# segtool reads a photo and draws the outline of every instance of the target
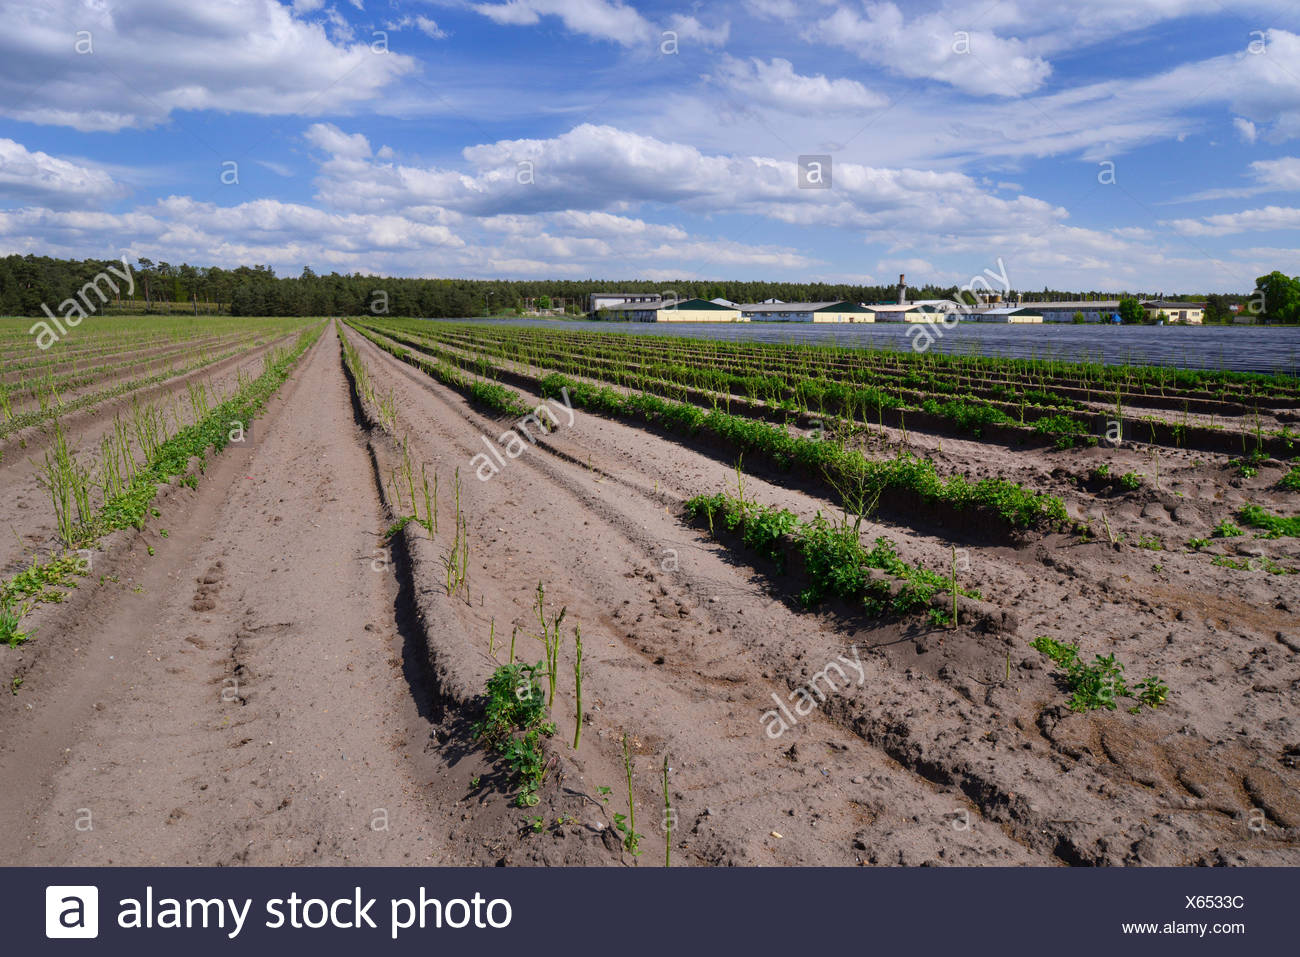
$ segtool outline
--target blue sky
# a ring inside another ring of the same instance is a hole
[[[884,3],[760,0],[683,3],[606,0],[233,0],[201,5],[158,0],[0,0],[0,252],[107,258],[125,255],[201,265],[272,264],[281,275],[302,271],[521,278],[721,278],[890,283],[903,271],[912,283],[963,283],[1000,262],[1014,287],[1185,292],[1248,291],[1262,272],[1300,270],[1300,4],[1225,0],[1137,0]],[[830,188],[798,188],[799,156],[831,156]]]

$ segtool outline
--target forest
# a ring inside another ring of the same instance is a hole
[[[500,280],[457,278],[405,278],[333,273],[321,275],[306,266],[298,276],[280,277],[266,264],[233,268],[169,264],[142,257],[131,267],[136,281],[133,296],[107,304],[100,311],[125,313],[186,312],[243,316],[379,315],[438,318],[509,315],[539,308],[582,314],[590,293],[616,291],[664,293],[682,298],[723,298],[736,302],[759,302],[773,297],[787,302],[844,300],[868,303],[896,301],[895,286],[726,280]],[[0,316],[41,316],[43,303],[53,310],[118,260],[72,260],[30,255],[0,257]],[[1264,317],[1277,321],[1299,321],[1300,281],[1275,271],[1258,282],[1276,308],[1267,310]],[[1250,305],[1252,293],[1181,297],[1207,303],[1206,322],[1231,322],[1231,305]],[[1028,301],[1113,298],[1117,292],[1044,289],[1023,294]],[[908,288],[911,300],[953,298],[958,287],[926,284]],[[1151,299],[1162,293],[1134,291],[1122,294]]]

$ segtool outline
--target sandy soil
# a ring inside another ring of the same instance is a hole
[[[668,757],[676,864],[1300,864],[1298,578],[1218,569],[1201,556],[1052,537],[1019,550],[970,543],[970,580],[1003,617],[953,631],[913,621],[879,624],[841,608],[810,615],[790,601],[791,587],[682,521],[680,503],[690,495],[734,486],[734,461],[702,448],[553,404],[562,426],[481,483],[469,463],[512,424],[484,417],[457,394],[350,333],[376,384],[397,397],[398,427],[386,434],[350,391],[334,337],[322,337],[258,423],[254,449],[222,454],[196,490],[169,489],[151,530],[113,542],[94,570],[119,580],[78,589],[64,606],[43,609],[31,650],[0,654],[10,671],[27,654],[24,688],[0,705],[0,840],[22,863],[631,863],[612,832],[613,812],[627,812],[621,737],[632,740],[641,864],[661,863],[666,836],[658,769]],[[532,606],[538,581],[585,636],[587,725],[573,752],[572,641],[562,650],[550,771],[537,809],[514,809],[501,772],[471,742],[476,697],[517,627],[522,657],[541,658]],[[1073,484],[1095,449],[1058,459],[946,439],[932,450],[947,465],[999,472],[1065,494],[1074,515],[1103,509],[1131,541],[1155,528],[1171,539],[1203,534],[1241,490],[1170,463],[1167,484],[1114,498]],[[1045,632],[1121,658],[1133,677],[1155,670],[1171,685],[1170,702],[1156,713],[1075,715],[1030,639]],[[387,546],[382,533],[403,510],[386,481],[403,452],[440,476],[440,530],[434,537],[412,523]],[[471,545],[468,599],[446,595],[441,564],[451,542],[453,474],[459,467]],[[939,566],[953,543],[930,523],[893,516],[868,533],[894,537],[905,560]],[[809,517],[830,504],[787,476],[753,470],[746,493]],[[847,678],[776,738],[765,714],[826,675],[833,661]],[[1285,558],[1288,541],[1242,544]]]

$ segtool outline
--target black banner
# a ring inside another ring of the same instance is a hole
[[[891,949],[930,955],[951,947],[966,953],[1119,954],[1294,952],[1294,906],[1300,875],[1296,870],[1130,869],[1126,870],[1044,869],[544,869],[0,868],[0,905],[6,954],[61,952],[154,954],[269,953],[310,946],[312,954],[356,953],[358,947],[426,954],[447,946],[487,955],[532,951],[600,955],[723,953],[873,953]]]

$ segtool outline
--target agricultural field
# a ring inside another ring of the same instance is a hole
[[[1199,865],[1300,865],[1300,382],[1290,377],[388,319],[95,318],[42,353],[19,321],[0,321],[0,473],[10,534],[0,548],[0,654],[9,691],[0,707],[0,836],[18,863],[57,864]]]

